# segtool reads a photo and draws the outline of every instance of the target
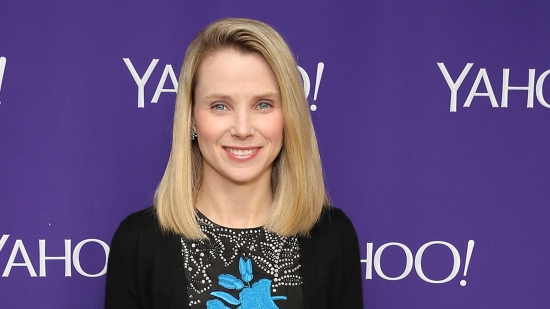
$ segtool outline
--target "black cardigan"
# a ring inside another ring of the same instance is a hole
[[[169,233],[162,233],[156,217],[154,208],[149,208],[130,215],[121,223],[113,238],[108,263],[105,304],[105,309],[151,309],[178,309],[189,308],[186,290],[187,286],[183,266],[180,236]],[[363,308],[362,297],[360,257],[357,236],[351,222],[342,211],[336,208],[325,209],[320,220],[310,232],[310,237],[299,237],[305,309],[352,309]]]

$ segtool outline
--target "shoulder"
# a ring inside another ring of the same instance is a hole
[[[356,247],[358,242],[356,233],[353,224],[346,214],[341,209],[330,206],[324,209],[318,221],[310,232],[309,235],[301,238],[304,245],[309,243],[317,248],[327,248]]]
[[[172,233],[164,232],[160,227],[154,207],[150,207],[131,214],[122,221],[116,231],[112,241],[112,246],[118,247],[122,250],[136,251],[137,247],[152,246],[157,246],[174,236]]]
[[[134,227],[152,227],[158,225],[157,216],[156,212],[155,207],[151,206],[136,212],[132,213],[125,218],[120,224],[121,226]]]
[[[333,233],[355,234],[355,230],[351,221],[344,212],[340,209],[332,206],[327,206],[323,211],[317,223],[313,228],[312,233],[321,233],[328,232]]]
[[[146,230],[156,229],[160,229],[158,222],[155,208],[152,206],[145,209],[133,213],[129,215],[120,223],[119,230],[123,230],[129,232],[134,232]]]
[[[176,234],[162,230],[158,222],[154,208],[150,207],[141,211],[131,214],[121,222],[112,239],[109,256],[108,271],[119,271],[123,269],[132,274],[151,274],[158,263],[168,265],[173,262],[173,256],[177,257],[180,249],[180,238]]]
[[[327,220],[329,224],[335,223],[338,224],[351,224],[351,222],[343,210],[333,206],[326,206],[323,210],[323,211],[320,217],[320,222],[327,222]]]

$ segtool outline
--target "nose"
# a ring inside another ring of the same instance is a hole
[[[254,129],[252,123],[252,118],[249,112],[244,110],[237,110],[234,115],[234,124],[230,134],[241,139],[245,139],[254,135]]]

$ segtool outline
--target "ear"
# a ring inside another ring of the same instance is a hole
[[[194,131],[196,131],[196,128],[194,116],[192,114],[191,121],[191,129]]]
[[[196,131],[196,127],[194,113],[194,107],[193,109],[194,104],[192,104],[190,112],[191,114],[191,126],[190,126],[192,130]]]

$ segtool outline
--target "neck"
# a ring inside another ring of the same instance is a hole
[[[273,200],[270,177],[263,177],[256,181],[244,184],[240,183],[235,183],[218,179],[211,179],[217,177],[209,177],[205,174],[197,197],[195,206],[200,212],[216,224],[226,227],[233,228],[252,228],[264,225],[267,221]]]

